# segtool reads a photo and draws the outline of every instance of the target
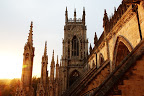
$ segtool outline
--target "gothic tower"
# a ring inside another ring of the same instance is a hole
[[[88,42],[86,30],[85,19],[85,8],[83,8],[83,12],[82,19],[76,17],[76,10],[75,8],[74,14],[74,18],[72,19],[68,19],[68,13],[67,8],[66,6],[65,17],[64,35],[63,44],[63,48],[62,63],[62,67],[61,65],[62,71],[62,89],[63,92],[72,85],[77,78],[79,78],[79,77],[82,73],[83,66],[84,62],[87,58],[88,46]]]
[[[47,69],[48,61],[47,48],[47,42],[45,42],[45,44],[44,55],[42,56],[41,69],[41,74],[40,83],[38,84],[37,91],[37,96],[48,96],[48,73]]]
[[[50,96],[54,96],[55,92],[55,85],[54,74],[55,66],[54,55],[54,51],[53,49],[52,62],[51,60],[51,64],[50,68],[51,66],[50,75],[50,80],[49,85],[50,83],[49,88],[50,86],[49,90],[49,94]]]
[[[16,95],[17,96],[34,96],[34,91],[32,87],[32,74],[33,64],[34,52],[35,48],[33,46],[33,41],[32,37],[33,33],[32,35],[33,29],[32,31],[33,27],[33,22],[31,22],[30,30],[27,42],[24,47],[23,60],[22,74],[21,79],[21,84],[19,89],[17,90]]]

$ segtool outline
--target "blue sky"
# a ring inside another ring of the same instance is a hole
[[[30,22],[33,21],[33,26],[34,24],[33,31],[33,36],[35,51],[34,63],[33,68],[33,76],[40,76],[41,68],[41,60],[44,50],[44,44],[46,40],[47,42],[48,46],[48,56],[49,62],[48,66],[50,66],[52,54],[52,51],[54,48],[55,52],[55,61],[56,59],[56,55],[59,55],[59,59],[61,57],[62,53],[62,39],[64,34],[65,14],[65,10],[67,5],[68,11],[68,16],[69,18],[73,18],[74,8],[76,8],[77,15],[77,19],[82,17],[83,7],[85,7],[86,13],[86,14],[87,36],[90,44],[91,42],[93,47],[93,44],[94,32],[97,32],[98,37],[100,36],[103,31],[103,26],[102,28],[104,9],[106,9],[109,17],[110,16],[112,15],[115,7],[117,8],[120,4],[122,0],[0,0],[0,62],[1,60],[0,66],[1,64],[0,71],[0,78],[16,78],[21,77],[21,69],[23,62],[23,49],[28,37]],[[12,77],[10,77],[4,74],[8,74]]]

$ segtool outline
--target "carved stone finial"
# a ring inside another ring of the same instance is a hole
[[[103,22],[103,26],[104,28],[107,24],[109,20],[108,19],[107,13],[105,8],[104,13]]]
[[[95,47],[98,40],[96,32],[95,33],[94,41]]]
[[[91,42],[90,45],[89,51],[91,54],[92,49]]]

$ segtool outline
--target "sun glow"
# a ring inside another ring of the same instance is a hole
[[[0,65],[1,65],[0,70],[0,79],[10,79],[17,78],[21,78],[22,68],[22,63],[23,59],[22,61],[22,56],[20,56],[17,54],[13,54],[1,53],[0,55],[1,61],[0,59],[1,64]]]

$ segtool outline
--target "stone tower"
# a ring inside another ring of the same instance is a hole
[[[79,77],[82,73],[83,66],[84,62],[87,58],[88,46],[88,42],[86,30],[85,19],[85,8],[83,8],[83,12],[82,19],[77,19],[76,14],[76,8],[74,11],[74,18],[72,19],[68,19],[68,13],[67,8],[66,6],[65,17],[64,35],[63,43],[63,47],[62,64],[61,68],[62,70],[62,75],[62,90],[63,92],[72,85],[77,78],[79,78]]]
[[[42,56],[41,69],[41,74],[40,83],[38,84],[37,91],[37,96],[48,96],[48,73],[47,69],[48,61],[47,48],[47,42],[45,42],[45,44],[44,55]]]
[[[32,37],[33,33],[32,35],[33,29],[32,31],[33,27],[33,22],[31,22],[30,30],[27,42],[24,47],[23,60],[22,74],[21,79],[21,83],[20,88],[17,89],[16,96],[34,96],[34,89],[32,87],[32,74],[33,64],[34,52],[35,48],[33,46],[33,39]]]
[[[51,64],[50,76],[50,80],[49,85],[50,83],[49,88],[50,86],[49,91],[49,96],[54,96],[55,92],[55,86],[54,73],[55,67],[54,54],[54,49],[53,52]]]

